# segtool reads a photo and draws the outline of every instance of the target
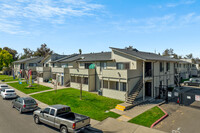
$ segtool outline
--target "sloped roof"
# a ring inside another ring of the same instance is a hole
[[[77,55],[70,58],[65,59],[58,62],[71,62],[76,61],[81,62],[85,62],[100,61],[109,61],[113,60],[111,58],[111,52],[104,52],[100,53],[94,53]]]
[[[15,61],[12,63],[24,63],[28,61],[29,61],[40,58],[41,59],[38,63],[45,57],[30,57],[32,58],[27,58]]]
[[[72,58],[76,56],[78,56],[78,54],[74,54],[70,55],[66,55],[66,56],[61,58],[54,61],[50,61],[52,62],[50,63],[61,62],[70,58]]]
[[[163,61],[168,61],[179,62],[180,60],[175,59],[168,57],[159,55],[154,53],[146,52],[139,51],[135,49],[122,49],[110,47],[112,50],[117,51],[121,53],[129,55],[142,60],[148,60]]]

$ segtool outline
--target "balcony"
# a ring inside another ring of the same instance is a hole
[[[128,71],[129,71],[131,70],[126,70],[112,69],[105,69],[103,70],[102,71],[102,76],[105,78],[115,78],[120,79],[118,78],[123,79],[127,79],[128,77]]]
[[[31,70],[30,69],[33,71],[36,71],[36,67],[27,66],[27,70]]]
[[[51,72],[54,73],[69,73],[69,69],[67,68],[57,67],[53,67],[52,69],[51,67]]]
[[[50,72],[51,70],[51,68],[49,67],[36,67],[36,71],[39,72]]]
[[[69,69],[69,73],[73,75],[83,75],[87,76],[91,75],[95,75],[95,69],[76,69],[72,68],[74,69]]]

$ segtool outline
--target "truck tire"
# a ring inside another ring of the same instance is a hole
[[[34,121],[36,124],[40,124],[40,121],[38,116],[36,114],[34,117]]]
[[[68,133],[68,130],[66,126],[61,126],[60,131],[60,133]]]

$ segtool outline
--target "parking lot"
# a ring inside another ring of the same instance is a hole
[[[179,106],[181,105],[177,104],[177,98],[173,100],[167,104],[163,104],[161,107],[169,114],[169,116],[157,125],[154,128],[162,131],[176,133],[199,133],[200,131],[200,125],[199,127],[200,119],[200,101],[196,101],[191,97],[194,97],[191,92],[193,92],[193,94],[197,94],[197,91],[200,91],[200,90],[194,91],[189,91],[190,93],[189,92],[188,94],[188,90],[193,89],[199,89],[196,87],[185,87],[184,89],[183,87],[182,93],[186,96],[184,102],[183,100],[183,105]],[[193,103],[187,102],[191,100],[195,101],[194,102]],[[186,105],[188,106],[183,106]]]

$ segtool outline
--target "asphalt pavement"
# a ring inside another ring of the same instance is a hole
[[[49,127],[43,124],[38,125],[34,123],[33,116],[32,118],[32,113],[28,113],[20,114],[19,111],[13,108],[12,107],[11,100],[3,100],[1,96],[0,97],[0,133],[57,133],[60,131],[54,128]]]

